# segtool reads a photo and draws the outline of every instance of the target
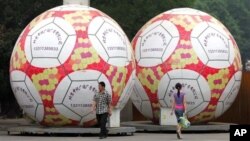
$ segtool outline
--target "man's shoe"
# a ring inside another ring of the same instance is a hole
[[[106,134],[105,132],[104,138],[107,138],[109,131],[110,130],[106,130]]]

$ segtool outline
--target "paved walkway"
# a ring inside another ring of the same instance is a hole
[[[8,126],[9,127],[13,126],[26,125],[30,123],[25,120],[21,119],[16,119],[12,120],[0,120],[0,141],[86,141],[99,140],[97,136],[98,135],[80,135],[82,136],[74,135],[52,135],[54,136],[48,135],[37,135],[31,136],[25,135],[27,136],[21,135],[8,135],[5,130]],[[123,136],[113,135],[104,140],[111,141],[173,141],[177,141],[176,134],[172,133],[146,133],[138,132],[140,133],[136,133],[132,136]],[[183,141],[229,141],[229,133],[186,133],[182,135],[184,137]]]
[[[93,136],[62,136],[15,136],[11,135],[11,136],[4,134],[0,135],[0,141],[92,141],[99,140],[97,136],[91,135]],[[176,134],[158,133],[136,133],[132,136],[110,136],[106,139],[104,140],[111,141],[177,141]],[[184,139],[181,140],[185,141],[229,141],[229,133],[207,134],[202,134],[198,133],[200,134],[183,134]]]

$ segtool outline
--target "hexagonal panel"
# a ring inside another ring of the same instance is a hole
[[[89,39],[90,39],[93,46],[102,58],[107,62],[112,65],[119,66],[124,66],[128,65],[131,60],[131,46],[129,41],[125,34],[119,26],[113,21],[105,17],[96,17],[91,21],[89,25],[88,32]]]
[[[143,31],[142,32],[137,41],[135,50],[136,54],[136,59],[138,63],[138,65],[142,66],[147,67],[155,66],[165,61],[172,53],[176,47],[178,43],[179,39],[179,33],[177,29],[174,24],[168,21],[165,21],[162,20],[155,22],[148,27]]]

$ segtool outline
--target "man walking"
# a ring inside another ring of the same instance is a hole
[[[100,139],[106,138],[108,133],[108,131],[106,127],[107,120],[108,116],[110,116],[112,111],[111,104],[111,97],[105,89],[105,83],[103,82],[99,82],[99,92],[96,93],[93,98],[93,107],[92,105],[93,111],[96,111],[96,116],[98,123],[98,124],[100,127]]]

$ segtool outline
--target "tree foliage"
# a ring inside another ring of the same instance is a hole
[[[148,21],[152,18],[161,13],[174,8],[181,7],[188,7],[192,6],[195,1],[196,0],[101,0],[103,1],[97,0],[91,0],[91,6],[92,6],[104,12],[109,15],[115,20],[116,20],[126,33],[128,37],[132,40],[133,37],[142,26]]]

